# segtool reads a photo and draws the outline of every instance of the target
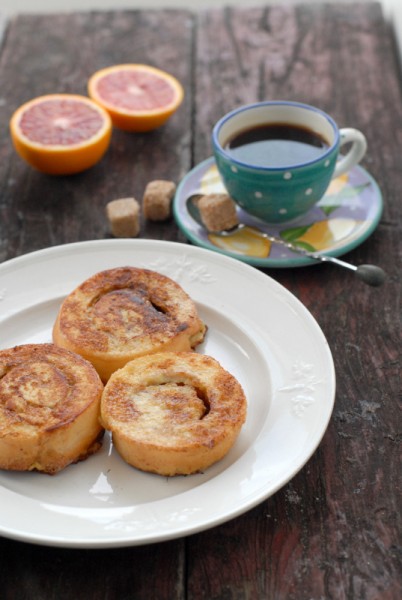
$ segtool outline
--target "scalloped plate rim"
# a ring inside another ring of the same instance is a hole
[[[87,276],[101,269],[130,264],[134,266],[159,265],[159,270],[179,281],[195,300],[228,318],[250,337],[251,341],[263,358],[271,386],[263,393],[271,395],[269,408],[256,432],[246,421],[250,445],[232,460],[198,481],[185,480],[183,493],[142,504],[118,503],[124,484],[117,473],[118,486],[109,500],[88,508],[85,502],[88,495],[89,476],[97,463],[95,457],[65,470],[65,480],[77,487],[78,498],[85,497],[77,506],[62,495],[63,483],[53,489],[58,502],[47,496],[36,500],[28,492],[28,482],[22,481],[19,491],[0,483],[0,503],[8,509],[0,512],[0,532],[3,536],[33,543],[64,547],[97,548],[131,546],[164,541],[203,531],[242,514],[259,504],[283,486],[302,468],[321,442],[332,414],[335,396],[335,372],[331,352],[321,328],[306,307],[285,288],[267,275],[241,262],[188,244],[140,239],[134,240],[97,240],[52,247],[12,259],[0,265],[0,305],[5,309],[0,315],[0,331],[9,318],[18,319],[19,311],[42,302],[50,302],[65,295],[74,283],[78,284]],[[259,402],[265,402],[241,368],[238,374],[250,388],[248,396],[251,421]],[[153,486],[169,486],[169,481],[151,476]],[[252,297],[233,292],[245,288],[257,291]],[[14,479],[3,471],[2,482]],[[31,483],[37,477],[47,477],[40,474],[29,474]],[[7,339],[2,339],[2,347],[7,347]],[[51,486],[57,479],[52,479],[45,484]]]

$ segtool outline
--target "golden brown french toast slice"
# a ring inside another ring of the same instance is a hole
[[[177,353],[164,352],[137,358],[111,376],[102,396],[101,407],[101,420],[105,428],[111,430],[114,445],[125,461],[139,469],[167,476],[196,473],[205,469],[225,456],[234,443],[246,418],[246,400],[241,384],[212,357],[192,352]]]
[[[91,364],[79,356],[50,344],[27,344],[0,351],[0,468],[19,471],[36,470],[51,474],[56,473],[71,463],[84,459],[100,447],[100,440],[103,429],[99,420],[100,400],[103,389],[103,385],[96,371]]]
[[[93,364],[105,383],[111,374],[131,360],[140,356],[162,351],[190,351],[203,341],[205,333],[205,325],[199,317],[194,302],[181,286],[168,277],[151,270],[129,267],[121,267],[100,272],[86,280],[64,300],[53,329],[53,341],[58,345],[81,355]]]

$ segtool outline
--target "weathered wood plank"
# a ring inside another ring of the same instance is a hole
[[[0,50],[4,42],[4,36],[7,25],[8,20],[7,16],[0,11]]]
[[[192,27],[192,17],[185,11],[132,11],[42,16],[20,16],[11,22],[0,64],[1,91],[0,120],[3,133],[0,143],[0,261],[42,247],[82,240],[108,237],[109,231],[104,212],[105,203],[115,198],[133,196],[140,200],[146,185],[151,179],[166,178],[179,181],[190,166]],[[110,148],[100,163],[84,173],[67,177],[52,177],[36,172],[15,155],[8,133],[8,122],[14,110],[25,101],[43,94],[60,92],[85,94],[88,77],[99,68],[126,62],[143,62],[167,70],[180,79],[186,89],[186,98],[179,110],[163,128],[146,134],[130,134],[114,129]],[[164,225],[143,222],[141,236],[168,239],[177,238],[177,231],[171,222]]]
[[[69,600],[73,598],[79,600],[118,600],[133,598],[156,600],[181,600],[184,596],[183,588],[184,574],[184,545],[182,540],[134,548],[122,548],[103,550],[89,550],[54,548],[49,548],[0,539],[0,557],[3,567],[0,573],[0,581],[2,585],[2,598],[16,600]]]
[[[146,182],[156,178],[180,179],[190,166],[192,83],[192,17],[185,11],[132,11],[42,16],[19,16],[10,23],[0,61],[0,121],[3,134],[0,139],[0,261],[45,246],[110,236],[103,208],[113,198],[135,195],[140,201]],[[90,74],[101,67],[124,62],[143,62],[165,69],[179,78],[186,89],[185,102],[165,127],[149,134],[128,134],[114,129],[111,147],[101,163],[85,173],[69,177],[51,177],[35,172],[14,153],[8,134],[8,121],[14,109],[27,99],[47,93],[62,92],[86,94],[86,83]],[[146,547],[98,551],[52,549],[0,539],[0,584],[3,598],[24,599],[62,599],[140,598],[169,600],[183,598],[184,580],[184,540]],[[170,221],[165,224],[142,224],[141,237],[177,239],[177,228]]]
[[[339,4],[209,11],[201,16],[197,39],[197,71],[195,161],[202,160],[211,154],[210,131],[214,122],[228,110],[245,103],[266,99],[289,99],[315,104],[332,114],[341,126],[357,126],[367,135],[369,150],[363,163],[378,180],[385,199],[384,218],[373,236],[347,257],[352,261],[382,264],[390,274],[383,290],[373,290],[356,281],[351,274],[327,266],[268,272],[301,298],[322,326],[334,355],[338,377],[338,391],[333,419],[320,447],[303,471],[275,496],[239,519],[189,540],[189,598],[270,598],[292,600],[303,598],[343,598],[394,599],[402,594],[398,548],[401,530],[399,444],[400,434],[396,420],[400,365],[400,274],[401,202],[402,173],[400,166],[402,123],[402,102],[399,76],[390,32],[384,23],[379,5],[345,5]]]

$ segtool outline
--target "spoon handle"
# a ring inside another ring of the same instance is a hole
[[[344,268],[354,271],[357,277],[362,281],[368,285],[375,287],[382,285],[386,278],[386,274],[380,267],[373,265],[364,265],[356,266],[334,257],[310,251],[285,240],[276,237],[269,234],[263,234],[267,239],[273,243],[281,245],[295,252],[323,262],[330,262]]]

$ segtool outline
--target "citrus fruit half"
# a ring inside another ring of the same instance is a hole
[[[109,112],[113,123],[117,127],[124,130],[141,132],[153,130],[164,124],[167,120],[177,109],[183,100],[184,92],[182,87],[178,80],[171,75],[159,69],[144,64],[123,64],[109,67],[99,70],[90,77],[88,84],[89,96]]]
[[[111,119],[104,109],[87,97],[73,94],[52,94],[35,98],[19,107],[12,116],[10,123],[11,136],[15,147],[20,156],[32,166],[45,173],[57,175],[66,175],[80,172],[96,164],[104,154],[109,146],[112,129]]]

